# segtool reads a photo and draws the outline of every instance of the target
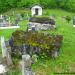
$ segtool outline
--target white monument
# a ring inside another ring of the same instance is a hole
[[[32,16],[37,15],[37,16],[41,16],[42,14],[42,7],[38,5],[36,5],[31,8]]]

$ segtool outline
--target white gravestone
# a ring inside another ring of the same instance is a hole
[[[9,66],[13,64],[12,61],[11,56],[7,50],[7,57],[6,55],[7,65],[9,65]]]
[[[7,56],[6,53],[7,49],[5,45],[4,37],[2,35],[1,37],[1,43],[2,55],[3,58]]]
[[[75,16],[73,19],[73,27],[75,27]]]

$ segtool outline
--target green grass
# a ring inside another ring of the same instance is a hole
[[[33,69],[40,74],[36,74],[38,75],[54,75],[54,72],[63,72],[61,73],[66,72],[75,72],[75,46],[74,48],[75,44],[75,28],[73,28],[72,21],[69,23],[65,22],[67,21],[62,21],[60,17],[66,15],[68,15],[72,17],[74,14],[73,13],[69,13],[61,10],[54,10],[50,11],[52,10],[46,10],[49,12],[53,14],[55,12],[56,15],[58,15],[56,19],[57,30],[56,28],[56,30],[48,31],[43,31],[41,32],[47,33],[47,32],[51,34],[59,34],[63,35],[63,39],[64,37],[63,42],[60,52],[60,56],[57,58],[53,60],[54,59],[47,60],[45,63],[46,66],[44,66],[42,65],[41,67],[39,62],[34,65]]]
[[[74,13],[68,12],[62,10],[54,9],[47,9],[45,10],[44,10],[43,14],[44,16],[48,16],[52,14],[55,14],[56,16],[56,26],[57,26],[56,30],[46,31],[41,31],[41,32],[53,34],[59,34],[63,35],[63,39],[64,37],[63,42],[63,43],[61,48],[59,57],[55,59],[52,59],[46,60],[45,64],[42,64],[40,59],[37,63],[36,62],[33,66],[33,72],[34,70],[37,74],[35,75],[55,75],[54,72],[75,72],[75,28],[73,28],[72,21],[69,23],[68,23],[60,18],[63,16],[70,15],[68,16],[73,17],[73,15],[75,15]],[[8,29],[10,30],[0,30],[0,36],[5,36],[6,39],[9,39],[11,36],[12,32],[16,30],[17,29],[10,29],[12,30]],[[21,30],[26,30],[27,25],[27,21],[24,21],[20,22],[21,29],[20,27]],[[10,13],[10,11],[5,13],[3,14]],[[23,9],[22,12],[25,12]],[[19,10],[16,11],[19,12]],[[13,75],[12,73],[11,75]],[[60,73],[59,75],[61,75]],[[63,75],[65,75],[64,73]],[[71,75],[70,73],[69,75]]]

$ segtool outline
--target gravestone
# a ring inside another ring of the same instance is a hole
[[[7,49],[5,45],[4,37],[2,35],[1,37],[1,44],[2,56],[3,58],[7,56],[7,51],[6,53]]]
[[[26,54],[27,55],[22,55],[22,60],[21,64],[22,68],[22,75],[35,75],[31,70],[32,61],[30,55]]]
[[[25,67],[26,68],[31,68],[32,62],[30,55],[26,54],[27,55],[22,55],[22,60],[24,61]]]
[[[73,27],[75,27],[75,16],[73,19]]]
[[[12,65],[11,55],[9,54],[8,49],[6,46],[5,42],[4,37],[1,37],[1,45],[2,53],[2,57],[6,59],[3,60],[6,62],[3,63],[6,63],[8,65]],[[5,60],[6,60],[7,61],[5,61]]]

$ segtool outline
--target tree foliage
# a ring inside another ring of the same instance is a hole
[[[28,8],[35,4],[40,4],[42,7],[47,8],[60,8],[70,11],[75,11],[75,0],[0,0],[0,12],[3,12],[11,8],[16,8],[17,7],[22,8],[20,7]]]

